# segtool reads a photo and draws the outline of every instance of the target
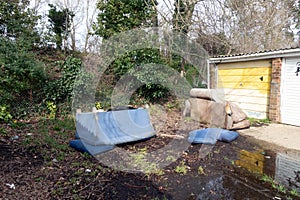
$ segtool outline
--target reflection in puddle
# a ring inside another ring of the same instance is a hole
[[[201,200],[205,199],[216,200],[224,199],[228,200],[243,199],[272,199],[272,195],[271,197],[263,188],[260,188],[256,185],[252,185],[241,180],[240,180],[236,177],[232,177],[228,175],[225,175],[212,179],[201,189],[204,191],[197,196],[197,200]]]
[[[275,180],[283,184],[284,185],[288,186],[293,189],[296,189],[299,193],[300,191],[300,161],[299,157],[298,159],[282,154],[277,154],[276,159],[276,165]]]
[[[251,152],[244,150],[240,150],[239,155],[239,160],[236,160],[235,164],[240,167],[244,168],[253,173],[258,173],[262,175],[267,175],[273,177],[277,183],[284,185],[290,189],[294,189],[300,192],[300,159],[289,155],[279,153],[275,153],[270,151],[262,151],[264,150],[259,151]]]

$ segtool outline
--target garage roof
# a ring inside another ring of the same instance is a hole
[[[298,47],[296,48],[281,49],[275,50],[271,50],[256,52],[248,53],[244,53],[232,55],[222,55],[215,57],[210,58],[209,61],[210,63],[214,63],[216,64],[221,63],[238,62],[247,61],[258,60],[267,59],[287,57],[291,57],[300,56],[300,48]]]

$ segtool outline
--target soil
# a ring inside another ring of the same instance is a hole
[[[240,135],[237,140],[230,143],[217,142],[214,146],[204,145],[188,145],[177,157],[162,168],[157,169],[158,173],[134,171],[129,171],[124,169],[116,169],[110,166],[87,154],[79,152],[69,147],[68,143],[74,136],[74,127],[65,128],[63,123],[67,123],[67,119],[59,119],[59,125],[49,120],[36,120],[16,122],[12,124],[1,124],[0,129],[0,199],[108,199],[271,199],[275,197],[285,199],[287,195],[281,194],[268,184],[261,181],[258,176],[234,165],[234,161],[238,159],[238,152],[242,149],[253,151],[263,148],[250,138]],[[167,112],[163,121],[153,117],[152,121],[157,130],[157,136],[146,140],[128,144],[118,145],[117,149],[106,154],[108,159],[114,159],[113,154],[120,150],[129,153],[145,152],[149,154],[158,150],[173,142],[178,145],[185,144],[189,131],[206,127],[191,120],[180,118],[180,112],[174,110]],[[155,159],[159,160],[166,158],[166,154],[162,154]],[[183,138],[172,136],[180,134]],[[203,156],[202,152],[208,152]],[[18,122],[20,126],[15,127]]]

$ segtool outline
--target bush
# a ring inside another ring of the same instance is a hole
[[[74,86],[74,83],[76,78],[79,73],[82,66],[82,62],[81,59],[71,56],[65,59],[65,61],[61,61],[57,62],[61,71],[61,77],[50,82],[49,83],[46,87],[46,98],[48,101],[52,101],[56,104],[62,103],[71,99],[72,94]]]
[[[23,109],[23,110],[35,101],[34,96],[41,96],[40,93],[43,92],[43,87],[47,79],[47,76],[44,69],[42,64],[36,61],[34,54],[30,52],[20,44],[14,41],[4,38],[0,38],[0,94],[1,98],[0,100],[0,104],[4,105],[8,105],[14,112],[14,116],[19,115],[18,111]]]
[[[7,122],[12,119],[12,116],[7,109],[7,106],[0,106],[0,122]]]

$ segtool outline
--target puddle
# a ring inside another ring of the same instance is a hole
[[[213,199],[217,200],[222,199],[230,200],[239,199],[272,199],[272,196],[268,194],[268,190],[267,192],[264,188],[262,188],[257,185],[252,185],[243,181],[239,180],[237,177],[233,177],[228,175],[224,175],[213,179],[212,179],[202,188],[203,192],[198,195],[197,198],[198,200],[209,199]]]
[[[250,172],[258,174],[262,176],[266,176],[271,177],[275,180],[275,182],[286,187],[287,189],[291,190],[295,190],[300,194],[300,157],[298,156],[272,152],[273,151],[265,151],[263,150],[252,152],[244,150],[239,150],[239,159],[235,161],[235,165],[246,169]]]
[[[241,150],[237,153],[239,159],[235,161],[235,166],[245,169],[256,175],[252,178],[248,177],[244,177],[239,174],[231,173],[226,173],[216,177],[213,177],[205,183],[201,185],[202,192],[198,193],[197,198],[198,200],[207,199],[217,200],[222,199],[230,200],[239,199],[258,199],[256,200],[265,199],[285,199],[289,196],[289,199],[299,199],[295,196],[289,194],[291,190],[296,190],[300,194],[300,158],[296,156],[292,156],[287,154],[277,153],[270,151],[258,150],[260,151],[253,151]],[[282,185],[287,189],[285,193],[276,192],[277,189],[272,188],[272,185],[271,180],[278,185]],[[264,183],[264,180],[255,179],[254,177],[265,177],[263,176],[271,178],[269,183]],[[267,188],[265,184],[269,185]]]

